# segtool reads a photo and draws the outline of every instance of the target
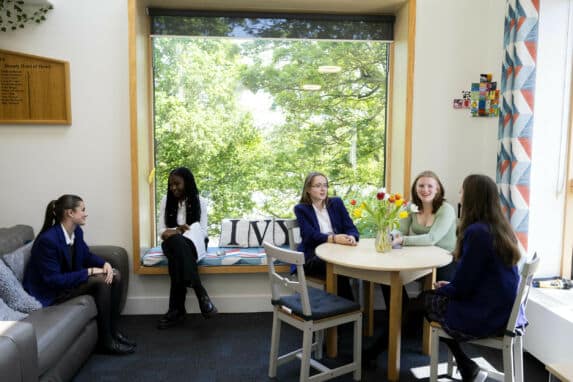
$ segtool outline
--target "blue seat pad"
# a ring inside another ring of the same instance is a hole
[[[208,247],[206,256],[199,261],[198,265],[205,266],[234,265],[263,265],[267,264],[264,248],[258,247],[240,248],[218,247]],[[156,246],[145,251],[141,257],[141,264],[145,266],[167,266],[168,260],[162,251],[161,246]]]
[[[288,308],[297,316],[305,320],[317,320],[342,314],[361,310],[361,308],[359,304],[339,296],[334,295],[313,287],[308,287],[309,298],[311,309],[311,316],[305,316],[303,312],[300,294],[281,297],[278,301],[273,299],[272,305],[281,305]]]

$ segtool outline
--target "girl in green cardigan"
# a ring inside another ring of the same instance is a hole
[[[456,216],[454,208],[449,204],[445,202],[443,185],[435,173],[431,171],[424,171],[417,176],[413,183],[411,191],[412,203],[418,207],[419,212],[411,214],[401,221],[400,228],[393,241],[393,245],[412,246],[437,246],[450,252],[454,250],[456,242]],[[451,280],[456,266],[451,263],[437,270],[437,280]]]

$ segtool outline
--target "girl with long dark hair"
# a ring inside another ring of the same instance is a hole
[[[110,264],[91,252],[84,240],[81,226],[85,224],[87,215],[84,203],[80,197],[75,195],[64,195],[48,204],[42,229],[34,241],[29,262],[26,269],[23,282],[24,288],[45,306],[61,303],[82,294],[89,294],[94,298],[97,308],[98,341],[100,349],[111,354],[128,354],[134,352],[135,343],[119,332],[117,326],[122,287],[122,280],[119,271],[112,268]]]
[[[207,205],[205,200],[200,197],[193,174],[190,170],[184,167],[179,167],[170,172],[166,196],[161,201],[158,225],[158,233],[163,241],[162,246],[163,252],[168,259],[168,268],[170,279],[170,286],[169,307],[167,313],[158,321],[158,328],[163,329],[168,328],[183,322],[186,314],[185,303],[187,287],[193,287],[199,303],[200,310],[205,318],[210,318],[218,312],[208,295],[200,280],[197,263],[200,259],[199,254],[205,252],[205,243],[207,239]],[[189,238],[192,230],[199,230],[203,240],[194,241]],[[196,246],[202,246],[199,250]]]
[[[517,245],[517,240],[511,226],[502,211],[497,186],[492,179],[484,175],[469,175],[463,182],[461,199],[462,203],[462,210],[454,256],[458,260],[455,275],[451,282],[441,281],[436,282],[437,290],[424,292],[425,315],[431,321],[437,321],[452,338],[442,340],[450,347],[464,381],[483,381],[488,375],[460,349],[460,342],[495,335],[502,333],[507,323],[517,292],[519,277],[517,265],[521,255]],[[525,317],[521,314],[518,318],[517,325],[523,327],[526,323]]]

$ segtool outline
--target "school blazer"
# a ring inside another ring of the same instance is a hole
[[[306,262],[315,257],[315,248],[328,240],[328,235],[320,232],[320,228],[317,217],[312,205],[308,204],[297,204],[294,209],[295,214],[300,228],[301,242],[298,247],[299,251],[304,252]],[[359,233],[348,213],[342,200],[337,197],[331,197],[326,207],[330,218],[334,234],[346,234],[354,236],[358,242],[359,239]]]
[[[44,307],[52,305],[55,299],[65,291],[72,289],[87,281],[88,277],[87,267],[103,267],[105,260],[91,253],[83,238],[83,230],[78,226],[74,232],[75,265],[72,269],[72,260],[70,250],[66,242],[63,230],[60,224],[56,224],[36,238],[31,251],[31,256],[24,275],[23,284],[26,291],[40,301]]]

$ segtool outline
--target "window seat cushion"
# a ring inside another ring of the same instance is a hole
[[[201,266],[237,265],[266,265],[266,255],[264,248],[256,247],[243,248],[229,247],[208,247],[206,256],[198,263]],[[146,250],[141,257],[141,264],[146,267],[161,266],[166,266],[168,261],[162,250],[161,246],[157,246]]]

